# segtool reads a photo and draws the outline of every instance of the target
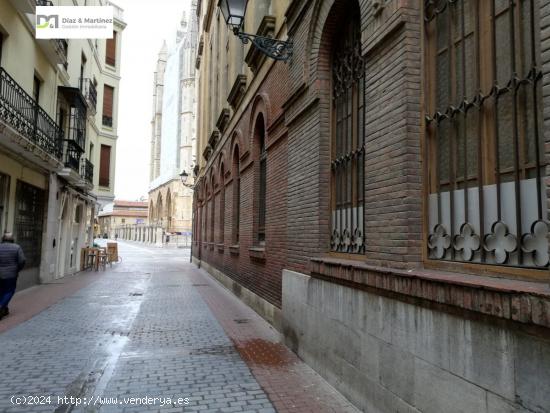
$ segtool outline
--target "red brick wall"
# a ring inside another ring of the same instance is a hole
[[[226,131],[221,140],[225,144],[217,148],[203,176],[209,177],[215,165],[219,165],[221,153],[224,153],[223,163],[226,171],[231,171],[232,159],[232,139],[223,140],[225,136],[233,136],[234,131],[239,130],[243,137],[239,149],[241,155],[240,174],[241,197],[240,202],[240,236],[238,254],[232,253],[233,215],[233,177],[227,173],[225,183],[224,228],[223,247],[219,246],[220,192],[219,183],[216,196],[215,233],[216,245],[201,243],[201,258],[240,284],[276,306],[281,307],[281,292],[282,270],[285,266],[286,259],[287,163],[287,146],[286,129],[281,121],[282,105],[286,99],[288,91],[279,86],[287,83],[288,66],[278,62],[270,71],[234,129]],[[265,258],[257,257],[258,253],[250,252],[250,248],[258,247],[255,221],[258,213],[258,163],[253,147],[254,140],[253,131],[254,122],[259,113],[263,115],[266,125],[267,167]],[[195,242],[193,254],[198,257],[199,244]],[[219,182],[219,166],[216,170]],[[210,229],[211,220],[207,224]]]
[[[232,141],[238,141],[241,158],[241,223],[238,255],[230,252],[232,228],[232,176],[226,178],[224,248],[201,248],[201,258],[272,304],[281,307],[281,274],[283,268],[309,273],[311,258],[327,255],[330,249],[329,229],[331,120],[331,39],[339,29],[338,18],[349,9],[349,0],[330,0],[314,1],[294,0],[287,14],[288,32],[294,43],[294,56],[288,64],[276,63],[271,69],[235,126],[225,132],[203,175],[208,177],[213,166],[219,164],[219,154],[224,150],[226,170],[231,170]],[[419,265],[422,255],[422,195],[420,151],[420,65],[421,59],[419,1],[386,0],[384,11],[375,17],[370,0],[359,1],[363,47],[367,62],[367,115],[365,120],[367,148],[365,189],[367,252],[363,260],[372,264],[399,267]],[[257,213],[257,164],[253,147],[253,125],[258,113],[262,113],[266,122],[267,148],[267,201],[265,259],[257,259],[258,252],[248,250],[257,244],[254,220]],[[238,130],[242,139],[227,139]],[[197,243],[193,255],[198,255]]]

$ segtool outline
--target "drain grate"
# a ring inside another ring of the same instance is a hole
[[[206,284],[192,284],[192,286],[197,287],[204,287],[202,286],[206,287],[210,285]]]
[[[234,322],[238,324],[245,324],[250,322],[250,319],[234,319]]]
[[[142,293],[132,292],[134,293],[130,293],[129,296],[143,296],[143,293]]]

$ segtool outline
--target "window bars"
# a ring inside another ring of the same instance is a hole
[[[331,167],[332,171],[331,198],[331,251],[336,252],[360,254],[365,253],[364,206],[365,202],[364,191],[365,135],[364,131],[365,109],[365,91],[364,60],[361,54],[360,34],[358,22],[353,20],[341,38],[335,42],[335,50],[332,69],[333,79],[333,111],[334,129]]]
[[[543,178],[545,164],[542,131],[542,85],[539,0],[426,0],[425,5],[425,20],[427,60],[427,127],[426,140],[429,188],[428,205],[429,217],[428,254],[433,259],[540,268],[549,267],[545,188]]]
[[[259,201],[258,220],[258,231],[257,238],[259,245],[264,245],[266,238],[266,212],[267,180],[267,154],[265,142],[265,133],[263,129],[263,118],[262,123],[259,150],[259,190],[258,197]]]

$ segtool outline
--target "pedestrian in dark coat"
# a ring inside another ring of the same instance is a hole
[[[25,265],[26,260],[22,248],[14,242],[14,236],[10,233],[5,233],[0,244],[0,319],[8,315],[9,313],[8,305],[14,294],[16,289],[17,280],[19,273]]]

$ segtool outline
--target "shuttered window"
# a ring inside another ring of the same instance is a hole
[[[100,168],[99,185],[101,186],[108,187],[110,183],[110,169],[111,151],[111,147],[106,145],[101,145],[100,164]]]
[[[105,63],[111,66],[116,66],[116,50],[117,36],[117,32],[113,32],[113,38],[111,39],[107,39],[106,46],[106,58]]]
[[[113,127],[113,108],[114,88],[108,85],[104,85],[103,108],[103,122],[102,122],[104,126]]]

